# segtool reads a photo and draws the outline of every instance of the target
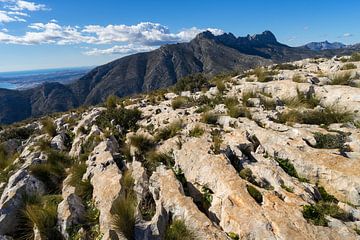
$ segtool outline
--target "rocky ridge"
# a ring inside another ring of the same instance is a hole
[[[267,239],[360,239],[360,90],[359,86],[360,64],[349,57],[339,59],[308,59],[246,71],[242,75],[217,77],[203,86],[202,90],[185,91],[178,88],[174,92],[169,89],[122,100],[111,96],[103,107],[85,108],[34,121],[29,125],[5,127],[0,133],[0,239],[181,239]]]

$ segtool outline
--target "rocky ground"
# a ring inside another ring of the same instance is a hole
[[[0,239],[360,239],[360,61],[347,57],[340,59],[308,59],[291,63],[255,69],[236,77],[225,76],[214,78],[210,84],[203,84],[201,77],[192,80],[202,85],[195,85],[199,91],[189,91],[189,86],[180,84],[172,90],[165,90],[121,100],[110,97],[103,107],[91,107],[7,127],[0,131]]]

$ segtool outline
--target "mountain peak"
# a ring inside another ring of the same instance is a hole
[[[252,35],[253,36],[248,35],[248,39],[251,41],[255,41],[267,44],[276,43],[278,43],[276,38],[274,34],[271,31],[267,30],[261,33],[262,34],[258,34]]]
[[[215,36],[211,31],[207,30],[205,31],[200,33],[194,38],[197,39],[214,39],[215,37]]]

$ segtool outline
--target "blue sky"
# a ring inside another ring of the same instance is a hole
[[[360,42],[359,14],[360,6],[360,1],[356,0],[238,0],[183,0],[179,1],[163,0],[130,1],[120,0],[0,0],[0,71],[8,71],[65,67],[99,65],[128,54],[155,49],[161,44],[188,41],[199,32],[209,29],[216,34],[224,32],[231,32],[238,36],[259,33],[265,30],[271,30],[276,36],[280,42],[293,46],[298,46],[313,41],[338,41],[348,44]]]

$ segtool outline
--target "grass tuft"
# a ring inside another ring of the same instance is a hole
[[[195,235],[192,231],[187,228],[183,220],[182,220],[176,219],[178,220],[175,220],[170,224],[166,230],[165,235],[165,240],[185,240],[183,239],[190,240],[194,240],[196,239]]]

